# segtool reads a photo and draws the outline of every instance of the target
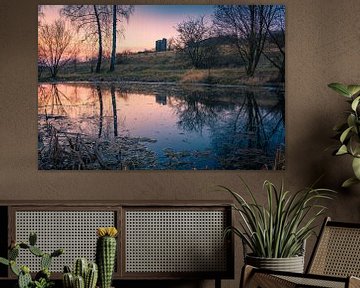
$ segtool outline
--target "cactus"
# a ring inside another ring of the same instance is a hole
[[[37,247],[35,246],[31,246],[28,248],[30,252],[34,255],[38,257],[42,257],[44,253]]]
[[[13,260],[15,261],[19,254],[19,247],[17,244],[16,246],[8,251],[8,254],[9,260]]]
[[[64,253],[64,250],[62,249],[59,249],[55,250],[55,251],[51,253],[51,257],[57,257]]]
[[[85,288],[85,285],[84,280],[82,276],[78,276],[78,275],[74,277],[73,286],[75,288]]]
[[[45,279],[49,280],[51,274],[48,268],[45,268],[41,270],[35,275],[35,280],[40,281],[42,278]]]
[[[44,253],[42,257],[41,258],[41,264],[40,262],[41,269],[45,269],[45,268],[49,269],[52,261],[52,258],[50,254]]]
[[[96,286],[97,281],[98,277],[98,267],[96,263],[89,263],[87,273],[86,271],[85,284],[85,288],[95,288]]]
[[[7,267],[10,263],[8,259],[1,257],[0,258],[0,263],[6,265]]]
[[[63,284],[64,288],[79,288],[75,286],[75,280],[80,288],[84,285],[83,288],[95,288],[96,286],[98,275],[98,269],[96,263],[92,263],[86,264],[88,263],[87,259],[83,258],[78,258],[74,264],[74,273],[71,273],[71,269],[67,266],[64,266],[63,280]]]
[[[63,287],[66,288],[73,288],[74,286],[74,275],[73,277],[72,273],[66,272],[68,273],[64,273],[62,278],[63,282]]]
[[[75,276],[80,276],[84,279],[85,279],[86,273],[88,266],[88,264],[87,259],[83,258],[79,258],[75,261],[74,272]]]
[[[28,266],[22,266],[20,270],[18,281],[18,284],[19,288],[28,288],[31,283],[32,283],[32,279],[30,274],[30,270]]]
[[[117,232],[116,228],[112,227],[108,227],[106,228],[98,228],[97,233],[99,237],[97,240],[96,255],[97,264],[99,269],[99,282],[101,288],[110,288],[111,286],[112,276],[114,269],[116,254],[116,238]]]
[[[10,268],[15,275],[18,276],[18,284],[19,288],[39,287],[50,287],[52,283],[50,280],[50,273],[49,268],[51,264],[52,258],[59,256],[63,253],[63,249],[59,249],[50,254],[45,253],[35,246],[37,237],[35,233],[31,233],[29,237],[29,244],[23,242],[17,243],[15,241],[11,241],[8,253],[8,259],[0,257],[0,263],[6,265],[10,266]],[[38,257],[41,257],[41,271],[38,272],[35,277],[35,281],[32,280],[29,267],[25,266],[19,267],[16,262],[20,249],[28,250],[29,252]]]
[[[37,241],[37,237],[36,233],[32,232],[31,232],[29,236],[29,243],[31,246],[35,246]]]
[[[30,245],[29,245],[25,243],[20,243],[19,246],[20,248],[25,249],[29,249]]]
[[[21,271],[19,267],[17,266],[15,261],[13,260],[12,259],[9,263],[11,269],[13,273],[17,276],[19,276],[19,275]]]

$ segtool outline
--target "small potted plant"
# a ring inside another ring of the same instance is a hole
[[[243,180],[246,192],[252,201],[246,201],[244,197],[230,189],[221,185],[221,188],[229,192],[234,198],[237,203],[232,206],[240,215],[239,227],[229,227],[225,233],[232,232],[241,238],[244,246],[251,252],[245,255],[245,263],[255,267],[281,271],[298,272],[302,273],[304,266],[304,248],[305,242],[314,231],[316,226],[314,223],[317,218],[324,213],[326,207],[317,203],[320,199],[331,199],[331,196],[334,191],[327,189],[322,189],[306,188],[294,193],[285,190],[283,184],[279,189],[267,179],[264,183],[264,188],[267,194],[267,202],[265,206],[260,204],[256,199],[254,194]]]
[[[359,105],[360,99],[360,85],[346,85],[338,83],[332,83],[328,85],[328,86],[339,94],[347,98],[347,102],[350,104],[351,108],[347,113],[347,118],[346,122],[340,124],[334,127],[334,129],[340,142],[338,147],[334,153],[336,155],[350,155],[352,158],[352,165],[354,176],[346,180],[342,185],[344,187],[348,187],[354,184],[360,183],[360,109]]]
[[[85,258],[77,258],[74,264],[73,272],[69,266],[64,266],[64,271],[62,279],[63,281],[63,288],[96,288],[96,285],[98,277],[98,268],[96,263],[90,262]]]
[[[118,232],[115,227],[101,227],[97,229],[97,236],[98,236],[96,248],[96,261],[98,266],[99,272],[99,288],[111,288],[112,276],[114,271],[114,267],[116,258],[116,249],[117,243],[116,239]]]
[[[46,253],[41,250],[36,244],[37,240],[37,235],[34,233],[30,233],[29,239],[29,243],[22,242],[16,243],[12,243],[9,249],[8,254],[8,259],[0,257],[0,263],[5,265],[10,266],[11,271],[18,277],[18,281],[17,288],[49,288],[54,286],[54,282],[50,280],[51,271],[50,273],[50,266],[54,257],[58,257],[64,253],[64,249],[58,249],[50,253]],[[28,266],[24,265],[21,266],[16,262],[20,252],[20,249],[27,250],[35,256],[40,258],[40,264],[41,270],[36,274],[34,279],[32,279],[30,268]]]

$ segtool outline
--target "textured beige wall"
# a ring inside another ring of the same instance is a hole
[[[213,184],[222,184],[235,188],[239,186],[238,174],[244,177],[251,186],[257,189],[259,197],[265,200],[261,187],[263,180],[269,179],[279,183],[283,177],[288,188],[294,190],[309,184],[323,173],[326,173],[320,185],[339,190],[338,199],[332,203],[328,213],[335,219],[347,221],[360,221],[360,186],[344,191],[338,188],[342,182],[351,172],[350,159],[333,157],[324,149],[331,144],[332,126],[342,118],[346,106],[342,98],[336,95],[327,88],[327,84],[335,81],[351,83],[360,83],[360,24],[358,20],[360,13],[360,0],[285,0],[286,8],[286,140],[287,168],[286,172],[241,171],[211,172],[190,171],[150,172],[137,171],[133,172],[99,171],[85,172],[37,171],[37,69],[36,65],[37,49],[37,1],[31,0],[20,2],[1,0],[0,5],[0,154],[0,200],[26,200],[30,199],[47,200],[57,199],[76,200],[102,199],[109,200],[216,200],[230,198],[210,188]],[[225,287],[238,287],[239,272],[236,281],[226,281]],[[236,251],[236,269],[240,271],[241,261],[240,252]],[[73,1],[49,1],[45,4],[72,4]],[[237,1],[237,3],[277,3],[273,1],[262,1]],[[174,3],[170,1],[155,1],[132,2],[133,3]],[[196,1],[202,4],[214,4],[220,2],[208,1]],[[202,286],[213,286],[210,281]],[[196,3],[191,1],[184,1],[179,3]]]

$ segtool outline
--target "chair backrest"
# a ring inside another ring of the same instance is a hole
[[[360,277],[360,223],[351,223],[333,222],[330,218],[326,218],[321,230],[321,232],[310,260],[307,273],[322,275],[337,276],[353,276]]]

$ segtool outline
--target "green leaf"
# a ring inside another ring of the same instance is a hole
[[[356,110],[359,104],[360,98],[360,96],[356,97],[352,102],[351,107],[353,111],[357,111]]]
[[[354,173],[356,177],[356,178],[360,180],[360,158],[354,157],[352,164],[352,166]]]
[[[345,143],[344,142],[346,139],[349,133],[352,129],[352,127],[349,127],[341,134],[340,139],[341,143]]]
[[[346,145],[342,145],[338,150],[336,153],[336,155],[343,155],[348,153],[348,149],[347,149]]]
[[[0,263],[5,265],[9,265],[9,260],[2,257],[0,257]]]
[[[355,177],[351,177],[353,178],[350,178],[343,182],[342,187],[347,188],[353,185],[360,183],[360,180]]]
[[[347,119],[347,123],[349,127],[354,126],[355,126],[356,122],[356,117],[355,115],[351,113],[351,115],[350,113]]]
[[[20,268],[17,266],[15,261],[10,261],[10,267],[12,271],[15,275],[19,276],[20,272],[21,272]]]
[[[350,98],[351,96],[350,92],[348,91],[348,87],[346,85],[339,83],[332,83],[327,86],[332,89],[338,93],[339,94],[346,97]]]
[[[353,96],[360,92],[360,85],[348,85],[347,88],[348,91],[351,96]]]
[[[351,136],[348,145],[348,149],[354,157],[360,157],[360,139],[358,135],[356,134],[355,134]]]

